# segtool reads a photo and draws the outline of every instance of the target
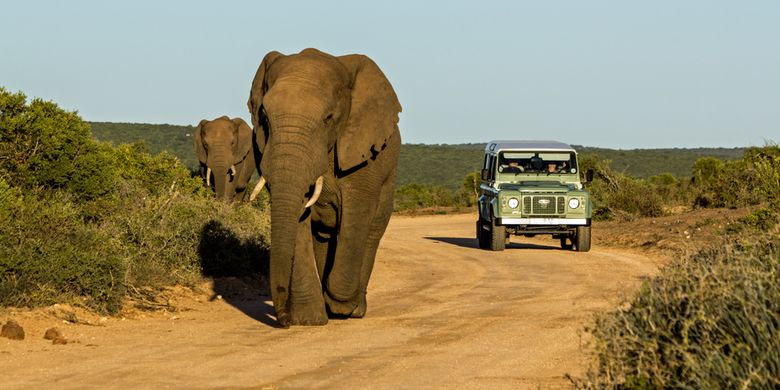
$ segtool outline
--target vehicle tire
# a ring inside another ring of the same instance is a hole
[[[489,243],[491,251],[503,251],[506,246],[506,230],[505,226],[496,226],[495,221],[491,223],[490,236],[490,243]]]
[[[572,243],[573,241],[572,236],[565,235],[560,237],[560,244],[561,248],[565,250],[569,250],[573,247]]]
[[[575,243],[576,251],[581,252],[589,252],[591,245],[591,226],[579,226],[576,228]]]

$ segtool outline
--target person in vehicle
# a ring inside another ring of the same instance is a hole
[[[524,169],[517,160],[513,160],[509,162],[508,168],[508,172],[522,172],[525,170]]]
[[[547,166],[547,173],[564,173],[566,172],[568,167],[566,161],[562,162],[560,166],[558,166],[558,164],[554,162],[549,162]]]

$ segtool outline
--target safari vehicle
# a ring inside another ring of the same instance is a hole
[[[480,196],[478,201],[479,217],[476,223],[476,233],[480,248],[496,251],[504,250],[512,234],[530,237],[538,235],[550,235],[555,239],[559,239],[562,248],[585,252],[591,249],[591,223],[592,205],[590,197],[581,180],[576,151],[569,145],[555,141],[490,141],[486,147],[483,167],[481,174]],[[586,182],[592,181],[593,172],[586,173]]]

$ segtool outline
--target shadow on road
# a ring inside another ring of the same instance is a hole
[[[478,248],[477,240],[474,238],[450,237],[423,237],[429,240],[442,242],[453,245],[462,247],[471,248]]]
[[[213,284],[214,295],[210,297],[210,301],[221,299],[242,312],[249,317],[258,321],[270,327],[281,328],[275,319],[275,312],[273,307],[270,303],[271,297],[264,291],[258,288],[256,281],[254,283],[247,278],[227,277],[214,277]]]
[[[449,237],[423,237],[426,239],[436,241],[467,248],[478,248],[477,238]],[[507,244],[506,249],[528,249],[551,250],[562,250],[559,246],[542,245],[529,243],[515,243],[514,242]]]
[[[260,236],[241,239],[231,230],[218,221],[212,219],[203,226],[198,247],[198,251],[203,275],[213,279],[213,295],[210,300],[222,299],[248,316],[266,325],[273,327],[280,327],[275,320],[273,306],[267,302],[271,300],[267,280],[268,280],[269,250],[268,245]]]

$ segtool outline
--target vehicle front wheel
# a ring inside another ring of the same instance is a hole
[[[503,251],[506,246],[506,230],[505,226],[496,226],[495,221],[491,223],[490,236],[490,249],[494,251]]]
[[[575,243],[575,250],[581,252],[589,252],[591,245],[591,226],[579,226],[576,228]]]

